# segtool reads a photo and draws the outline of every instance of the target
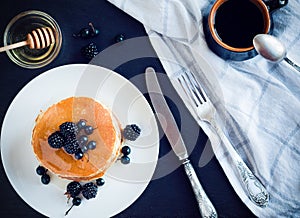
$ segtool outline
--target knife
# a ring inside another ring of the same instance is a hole
[[[146,82],[148,90],[149,95],[153,106],[157,115],[159,121],[171,145],[173,150],[183,165],[186,173],[189,179],[195,195],[199,208],[201,216],[207,218],[217,218],[217,213],[213,205],[206,194],[202,186],[188,157],[187,150],[176,123],[171,111],[170,110],[164,97],[159,84],[155,71],[152,67],[148,67],[145,72]]]

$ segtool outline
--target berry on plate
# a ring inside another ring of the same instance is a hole
[[[125,165],[130,163],[130,158],[127,156],[125,155],[121,157],[121,163],[124,164],[125,164]]]
[[[73,198],[77,197],[80,193],[82,189],[82,187],[80,183],[75,181],[70,182],[67,186],[67,192],[65,194]]]
[[[68,215],[68,214],[73,207],[74,206],[79,206],[81,203],[81,198],[77,197],[75,197],[74,199],[73,197],[72,204],[71,208],[66,211],[65,216]]]
[[[131,150],[129,146],[124,146],[121,148],[121,152],[122,154],[127,156],[128,155],[131,153]]]
[[[49,175],[45,173],[45,175],[44,173],[41,177],[41,182],[46,185],[49,184],[50,180],[50,176]]]
[[[132,125],[126,125],[126,126],[123,130],[123,137],[128,140],[133,141],[135,141],[140,135],[141,131],[140,127],[135,124],[130,124]]]
[[[92,182],[90,182],[85,184],[84,184],[82,189],[82,193],[83,197],[87,199],[88,200],[92,198],[95,198],[97,194],[98,189],[97,185]]]
[[[41,176],[45,174],[46,173],[46,169],[42,166],[38,166],[36,169],[36,173]]]
[[[105,180],[102,178],[98,178],[96,181],[97,186],[103,186],[105,184]]]

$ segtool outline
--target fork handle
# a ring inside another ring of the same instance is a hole
[[[224,133],[214,121],[213,125],[218,135],[223,142],[233,161],[235,169],[237,170],[239,175],[239,179],[241,180],[244,187],[248,194],[248,196],[252,202],[254,202],[257,206],[262,207],[266,207],[268,203],[269,199],[269,194],[265,187],[263,185],[259,180],[252,172],[238,154],[227,137]]]
[[[217,218],[217,213],[213,205],[209,199],[200,183],[196,173],[189,159],[185,159],[183,162],[184,168],[187,175],[189,179],[193,189],[195,196],[197,200],[201,216],[204,218]]]

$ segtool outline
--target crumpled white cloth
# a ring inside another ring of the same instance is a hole
[[[277,64],[268,62],[260,56],[242,62],[230,61],[224,61],[207,48],[202,27],[202,10],[210,4],[205,0],[107,0],[142,22],[149,36],[153,46],[167,73],[171,79],[188,69],[196,74],[219,109],[224,109],[225,113],[221,114],[221,120],[225,120],[224,125],[232,142],[240,155],[254,173],[266,187],[270,194],[270,202],[266,208],[261,208],[253,204],[247,196],[230,164],[230,158],[217,139],[211,141],[216,156],[233,187],[241,199],[257,217],[300,217],[300,100],[300,73],[284,62]],[[294,0],[289,2],[287,6],[276,11],[272,15],[274,26],[273,35],[277,36],[286,46],[289,58],[300,65],[300,0]],[[199,124],[208,136],[212,136],[209,126],[198,120]],[[208,62],[213,71],[205,70]]]

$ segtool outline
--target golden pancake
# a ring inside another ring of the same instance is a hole
[[[105,172],[115,161],[119,154],[121,145],[121,132],[119,124],[111,112],[101,104],[90,98],[84,97],[70,97],[59,102],[51,106],[37,117],[35,126],[32,135],[32,146],[35,154],[42,166],[43,166],[53,173],[63,178],[79,181],[87,181],[101,177]],[[88,135],[89,141],[91,140],[96,141],[97,144],[95,150],[88,150],[80,160],[76,160],[73,155],[66,153],[63,148],[56,149],[51,147],[48,143],[48,139],[49,135],[58,130],[60,125],[65,122],[72,122],[76,123],[81,119],[86,121],[88,125],[92,126],[94,130],[92,134]]]

